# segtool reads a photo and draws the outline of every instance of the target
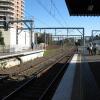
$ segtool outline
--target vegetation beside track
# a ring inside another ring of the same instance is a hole
[[[69,48],[74,48],[74,46],[63,46],[65,47],[57,46],[49,46],[45,49],[47,50],[45,51],[43,56],[46,57],[47,56],[51,56],[57,54],[57,52],[62,51],[63,53],[63,50],[67,50],[66,51],[71,49]]]

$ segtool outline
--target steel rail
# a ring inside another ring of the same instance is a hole
[[[43,100],[43,99],[46,95],[47,93],[54,83],[64,70],[66,66],[71,58],[70,56],[70,59],[67,60],[65,64],[64,64],[62,68],[54,78],[48,87],[47,89],[46,87],[46,89],[43,93],[39,99],[39,100]]]
[[[14,95],[20,91],[22,90],[20,89],[22,89],[27,86],[28,86],[30,82],[34,81],[36,78],[37,77],[38,77],[45,72],[51,68],[54,64],[52,66],[48,66],[50,67],[45,69],[46,70],[43,69],[39,72],[33,75],[34,76],[29,79],[29,80],[19,87],[14,91],[9,94],[10,95],[5,96],[2,100],[10,100],[8,99],[14,96],[12,95]],[[63,57],[59,59],[55,64],[61,61],[64,57]]]

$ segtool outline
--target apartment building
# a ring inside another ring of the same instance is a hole
[[[1,19],[0,20],[3,20],[3,16],[6,16],[7,18],[7,20],[15,20],[19,19],[17,20],[21,19],[22,20],[24,16],[24,0],[0,0],[0,17]],[[20,27],[22,27],[22,23],[20,23],[18,24],[14,24],[14,27],[17,25]],[[2,25],[1,24],[1,26],[2,26]]]
[[[19,33],[21,34],[17,34],[16,31],[16,29],[19,28],[23,27],[23,23],[15,23],[11,24],[11,26],[9,27],[12,27],[7,30],[9,31],[5,31],[3,28],[3,22],[0,22],[0,30],[2,33],[3,38],[4,36],[4,40],[5,46],[8,50],[9,47],[10,49],[13,48],[14,50],[19,48],[21,51],[21,48],[25,47],[29,47],[30,45],[30,36],[28,31],[23,31]],[[23,0],[0,0],[0,20],[2,21],[4,20],[3,17],[6,16],[7,20],[20,20],[24,19],[24,9],[25,1]]]
[[[24,18],[24,0],[14,0],[14,17],[15,21],[16,19],[21,20]],[[21,22],[19,25],[18,23],[18,27],[22,27],[23,25]]]

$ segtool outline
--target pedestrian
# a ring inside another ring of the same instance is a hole
[[[93,46],[93,54],[96,55],[96,49],[97,51],[96,44],[97,43],[94,43]]]
[[[34,45],[32,41],[31,46],[32,51],[33,49],[33,45]]]
[[[78,42],[75,42],[76,50],[78,54]]]
[[[89,55],[93,55],[93,45],[90,41],[89,46]]]

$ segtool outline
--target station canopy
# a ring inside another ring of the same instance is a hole
[[[66,4],[68,8],[69,14],[72,16],[100,16],[100,0],[65,0]]]

